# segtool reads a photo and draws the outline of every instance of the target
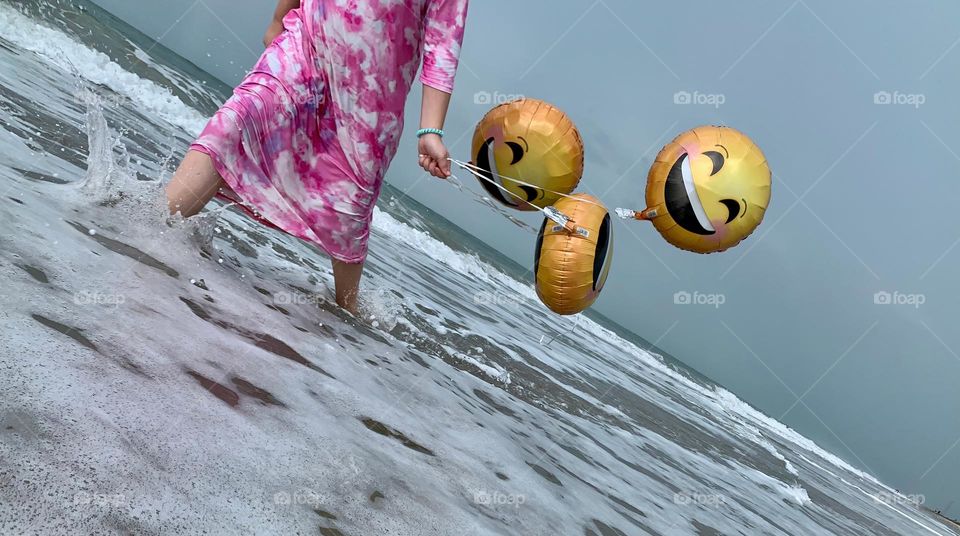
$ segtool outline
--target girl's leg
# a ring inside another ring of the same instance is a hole
[[[216,170],[210,157],[204,153],[190,150],[168,185],[166,191],[171,214],[179,212],[185,217],[193,216],[199,212],[224,184],[222,178]],[[336,300],[339,306],[354,314],[358,313],[359,284],[362,275],[363,263],[351,264],[333,260],[333,265],[336,293]]]
[[[344,309],[356,315],[358,311],[359,283],[362,275],[363,263],[349,264],[334,259],[332,262],[335,282],[337,304]]]
[[[222,178],[215,169],[212,159],[206,154],[198,151],[190,150],[177,170],[166,189],[170,213],[175,215],[178,211],[185,217],[189,217],[198,213],[212,198],[224,184]]]

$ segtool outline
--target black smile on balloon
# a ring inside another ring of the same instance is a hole
[[[493,172],[493,164],[490,157],[495,139],[490,137],[481,147],[476,158],[476,166],[482,170],[481,175],[488,180],[480,181],[488,194],[495,199],[507,205],[516,205],[515,200],[507,200],[503,191],[492,183],[502,184],[502,178]],[[514,142],[505,143],[512,151],[512,157],[511,166],[516,165],[524,156],[526,151],[522,145]],[[542,196],[542,192],[535,187],[519,184],[515,186],[525,193],[527,202],[531,203]]]
[[[700,235],[711,235],[716,232],[705,229],[699,222],[684,184],[682,168],[684,160],[688,158],[688,154],[683,154],[675,163],[668,174],[665,186],[665,203],[669,214],[684,230]]]
[[[677,161],[671,169],[667,177],[665,188],[665,198],[667,209],[671,216],[681,227],[690,232],[701,235],[713,235],[715,231],[708,230],[703,227],[697,217],[685,186],[683,178],[683,164],[688,155],[684,154]],[[723,199],[718,202],[722,204],[728,209],[728,216],[725,223],[729,223],[745,213],[746,201],[741,202],[734,199]],[[722,169],[725,162],[724,156],[716,151],[708,151],[703,154],[711,159],[712,165],[711,177]]]

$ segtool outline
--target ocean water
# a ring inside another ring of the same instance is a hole
[[[905,497],[681,366],[634,335],[615,333],[604,319],[559,320],[538,303],[526,269],[511,264],[396,190],[387,189],[377,212],[360,319],[345,315],[332,304],[330,263],[313,247],[258,225],[222,204],[193,220],[167,219],[160,190],[188,144],[229,89],[87,2],[0,0],[0,445],[0,534],[191,534],[455,535],[959,534]]]

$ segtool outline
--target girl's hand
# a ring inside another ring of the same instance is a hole
[[[264,37],[263,43],[266,48],[269,48],[275,39],[284,31],[284,27],[282,22],[278,20],[271,21],[271,23]]]
[[[445,179],[451,176],[451,163],[449,159],[450,154],[440,136],[435,134],[427,134],[419,138],[419,165],[426,171],[435,177]]]

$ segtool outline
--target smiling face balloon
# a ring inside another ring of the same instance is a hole
[[[476,128],[472,144],[473,163],[480,169],[479,174],[512,193],[506,192],[486,180],[479,180],[489,195],[502,204],[518,210],[534,210],[551,206],[559,200],[560,196],[547,190],[568,194],[576,188],[583,174],[584,160],[583,142],[575,126],[565,113],[546,102],[534,99],[521,99],[497,106],[486,115]]]
[[[679,248],[700,253],[721,252],[736,245],[754,231],[761,222],[770,199],[771,172],[763,153],[745,134],[728,127],[703,126],[683,133],[661,150],[649,173],[646,194],[647,209],[642,213],[643,219],[649,219],[668,242]]]

